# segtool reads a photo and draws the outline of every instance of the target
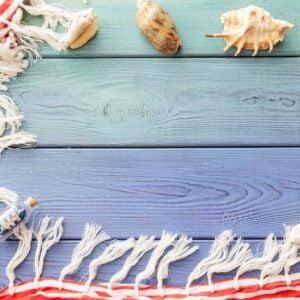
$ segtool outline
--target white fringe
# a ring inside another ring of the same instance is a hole
[[[234,280],[234,286],[236,290],[239,290],[239,277],[245,273],[248,272],[252,271],[257,270],[261,271],[265,265],[272,262],[272,261],[278,253],[280,249],[280,246],[274,234],[270,234],[266,239],[264,243],[264,250],[262,256],[258,257],[254,257],[243,264],[240,267],[237,271]]]
[[[15,104],[12,99],[4,95],[0,95],[0,154],[4,150],[12,146],[16,146],[29,147],[33,145],[37,140],[36,136],[20,130],[24,116],[20,113],[18,108]]]
[[[51,219],[47,215],[42,221],[38,233],[36,234],[37,244],[37,250],[36,248],[34,267],[35,275],[34,282],[37,289],[38,287],[38,282],[43,271],[45,259],[48,251],[52,246],[59,242],[62,236],[63,232],[63,222],[64,218],[60,218],[55,221],[53,225],[51,223]]]
[[[19,196],[14,192],[5,188],[0,188],[0,202],[1,202],[7,205],[11,204],[18,201],[19,200]]]
[[[19,240],[18,248],[16,253],[12,259],[10,261],[7,266],[6,271],[7,278],[9,279],[9,293],[10,295],[14,295],[14,291],[15,273],[16,268],[25,260],[29,253],[31,248],[31,244],[33,233],[32,229],[27,229],[26,225],[22,224],[14,233],[14,234]]]
[[[34,16],[43,16],[44,20],[43,27],[46,28],[56,29],[60,25],[64,27],[64,28],[68,28],[72,22],[74,13],[73,13],[68,9],[62,6],[61,7],[47,4],[42,0],[30,0],[25,2],[26,4],[23,3],[19,6],[26,11],[29,15]]]
[[[224,261],[228,255],[230,245],[235,237],[231,230],[227,230],[220,234],[214,241],[210,251],[209,256],[201,261],[194,269],[189,276],[187,281],[186,290],[188,295],[190,287],[194,281],[199,279],[205,275],[208,271],[211,266],[217,265]]]
[[[139,286],[142,281],[147,279],[151,277],[155,274],[156,268],[157,265],[160,259],[163,255],[167,248],[171,246],[177,237],[177,234],[171,234],[167,232],[163,231],[161,238],[153,252],[144,270],[136,276],[134,289],[137,297],[139,296]]]
[[[58,281],[60,289],[64,288],[63,287],[63,280],[66,275],[73,274],[78,271],[84,259],[92,253],[96,246],[107,240],[111,239],[106,233],[102,231],[102,227],[95,224],[91,224],[87,223],[85,227],[84,233],[82,239],[79,243],[74,250],[71,261],[71,263],[64,267],[60,274],[59,280]]]
[[[263,287],[266,278],[269,277],[275,276],[279,274],[284,270],[287,285],[291,285],[291,281],[289,273],[291,266],[292,266],[300,261],[298,254],[300,247],[300,225],[293,226],[295,227],[286,226],[285,238],[283,242],[280,246],[279,254],[277,260],[273,261],[269,263],[264,266],[261,272],[260,281],[260,286]]]
[[[150,237],[146,236],[141,236],[136,242],[132,252],[128,257],[125,262],[121,270],[112,276],[110,281],[108,285],[108,288],[111,294],[114,285],[119,283],[126,278],[129,272],[140,260],[146,253],[154,248],[156,244],[155,241],[155,237],[153,236]]]
[[[89,277],[85,285],[85,292],[89,292],[88,291],[93,280],[96,278],[98,270],[99,270],[100,266],[104,265],[117,259],[124,255],[124,254],[135,246],[135,242],[134,238],[130,238],[124,241],[117,241],[105,248],[105,249],[101,255],[90,263],[89,270]]]
[[[244,243],[240,237],[232,246],[232,247],[226,258],[221,262],[217,264],[210,266],[207,273],[208,283],[209,286],[211,291],[214,292],[214,288],[212,280],[213,275],[216,273],[227,273],[239,267],[245,263],[249,260],[253,258],[253,255],[249,247],[250,246],[248,243]]]
[[[180,260],[181,260],[194,253],[200,247],[196,246],[191,247],[190,245],[192,242],[192,238],[189,238],[183,234],[175,244],[173,248],[162,258],[157,271],[157,282],[158,282],[157,286],[161,297],[164,296],[163,284],[163,280],[167,278],[169,273],[169,265],[173,262]]]

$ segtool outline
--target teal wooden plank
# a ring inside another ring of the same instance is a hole
[[[200,247],[199,251],[184,260],[171,264],[169,276],[165,283],[168,284],[180,286],[185,286],[187,278],[189,274],[197,264],[201,260],[208,255],[209,250],[212,243],[211,241],[194,241]],[[44,276],[58,278],[61,269],[69,263],[71,258],[72,252],[77,242],[75,241],[62,241],[50,249],[45,263]],[[3,288],[7,283],[4,271],[8,262],[15,251],[16,247],[16,243],[11,241],[12,242],[6,242],[0,245],[1,253],[7,253],[7,255],[0,255],[0,282]],[[127,255],[118,260],[101,267],[95,282],[108,282],[109,280],[122,266]],[[36,243],[33,243],[31,253],[27,260],[16,270],[18,281],[31,279],[34,277],[33,266],[33,255],[36,247]],[[88,266],[92,258],[94,258],[100,255],[107,243],[105,243],[97,248],[90,257],[85,260],[83,265],[79,272],[69,278],[74,280],[85,281],[87,278]],[[133,283],[136,275],[143,270],[148,260],[150,253],[147,253],[141,260],[138,265],[133,268],[128,277],[123,281],[126,283]],[[259,253],[263,248],[260,241],[252,240],[249,242],[254,253]],[[233,276],[234,272],[221,275],[215,275],[213,279],[229,278]],[[156,279],[155,276],[143,283],[152,285],[156,285]],[[293,267],[292,271],[299,271],[299,266]],[[246,274],[255,276],[259,275],[254,272]],[[201,282],[207,282],[204,277]]]
[[[40,216],[47,214],[55,216],[65,216],[67,220],[65,237],[69,239],[80,237],[83,226],[87,221],[101,224],[112,236],[121,238],[143,234],[159,235],[163,229],[178,232],[182,232],[195,237],[210,238],[222,231],[229,228],[246,237],[261,238],[272,232],[281,237],[283,230],[283,224],[299,224],[300,206],[299,198],[300,182],[300,148],[266,148],[236,149],[149,149],[72,149],[51,150],[43,149],[5,152],[1,161],[1,185],[16,191],[24,197],[33,194],[41,201]]]
[[[10,85],[9,93],[16,101],[26,116],[25,129],[39,136],[39,146],[95,146],[99,147],[114,146],[182,146],[273,145],[300,145],[300,125],[299,121],[300,111],[299,97],[300,87],[300,58],[275,59],[271,58],[251,59],[200,59],[196,58],[174,59],[151,58],[153,59],[46,59],[40,63],[34,65],[23,75]]]
[[[224,43],[223,39],[210,39],[205,37],[205,33],[219,32],[223,29],[220,19],[221,15],[226,11],[243,7],[250,5],[255,5],[263,7],[271,12],[277,18],[281,18],[291,22],[296,25],[295,29],[287,34],[285,42],[277,47],[272,54],[275,56],[290,55],[292,56],[300,54],[300,21],[299,16],[300,6],[300,2],[296,0],[289,1],[289,5],[287,5],[285,0],[270,1],[266,0],[237,0],[233,2],[229,0],[186,0],[182,1],[174,0],[157,0],[164,8],[170,12],[176,23],[184,46],[180,56],[233,56],[234,50],[230,51],[226,54],[223,53]],[[135,1],[117,0],[112,1],[110,0],[92,1],[91,5],[85,6],[80,1],[62,0],[59,2],[68,7],[75,9],[80,9],[91,6],[94,8],[100,20],[99,35],[87,46],[77,51],[71,51],[59,55],[73,56],[161,56],[146,40],[139,31],[135,23],[135,16],[136,12]],[[43,53],[47,56],[58,56],[49,49],[44,49]],[[268,52],[263,52],[259,55],[269,56]],[[252,55],[249,51],[244,55]],[[54,3],[58,1],[53,0]]]

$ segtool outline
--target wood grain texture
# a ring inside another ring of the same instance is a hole
[[[212,243],[211,241],[195,241],[195,244],[198,244],[199,250],[189,257],[184,260],[171,264],[169,277],[164,283],[179,286],[184,286],[189,274],[201,259],[207,256]],[[60,243],[51,248],[46,259],[44,272],[44,276],[58,278],[59,275],[62,268],[70,262],[72,252],[77,242],[75,241],[61,241]],[[16,242],[9,242],[1,243],[0,251],[6,253],[11,253],[8,255],[0,255],[0,287],[6,286],[7,282],[4,271],[8,262],[11,258],[16,248]],[[127,256],[131,252],[128,252],[127,255],[115,261],[101,267],[96,282],[108,282],[112,275],[119,271],[123,264]],[[28,258],[20,267],[16,272],[18,280],[25,280],[32,279],[34,275],[33,268],[33,257],[36,246],[35,241],[32,245],[31,255]],[[71,279],[85,281],[87,275],[89,262],[94,258],[101,254],[107,243],[101,245],[94,251],[92,255],[85,260],[84,264],[77,274],[70,277]],[[136,275],[144,269],[150,255],[150,252],[144,256],[137,266],[132,269],[129,275],[124,282],[133,283]],[[260,253],[263,248],[261,242],[255,241],[246,241],[249,242],[254,253]],[[233,272],[226,274],[213,276],[215,279],[228,278],[233,275]],[[156,281],[155,277],[142,283],[155,285]],[[297,266],[292,269],[299,271],[299,266]],[[254,272],[246,275],[259,275]],[[201,281],[206,282],[205,277]]]
[[[225,45],[223,39],[212,39],[204,37],[206,33],[220,32],[223,28],[220,19],[221,15],[226,11],[252,5],[261,6],[270,11],[275,17],[284,19],[296,25],[294,29],[288,33],[284,42],[277,47],[271,55],[273,56],[292,55],[300,55],[300,21],[299,17],[300,3],[298,0],[291,0],[287,6],[285,0],[267,1],[269,0],[256,0],[255,3],[251,0],[237,0],[233,2],[229,0],[157,0],[171,15],[175,21],[178,30],[183,42],[183,49],[178,56],[233,56],[234,49],[224,55],[223,49]],[[51,49],[44,49],[43,53],[47,56],[55,56],[59,55],[66,56],[100,56],[104,57],[111,56],[161,56],[161,54],[152,47],[140,32],[136,25],[135,20],[136,9],[135,0],[130,1],[124,0],[103,0],[99,1],[91,1],[91,5],[95,10],[100,21],[98,36],[88,45],[82,49],[60,54],[55,54]],[[78,9],[87,8],[80,1],[66,0],[59,1],[67,7]],[[261,52],[260,55],[267,56],[271,56],[266,52]],[[251,52],[247,51],[243,55],[251,55]],[[51,1],[57,4],[56,0]]]
[[[40,215],[66,216],[66,228],[65,237],[69,239],[79,238],[85,222],[95,222],[102,225],[111,236],[122,238],[144,234],[160,235],[162,229],[185,233],[193,237],[210,238],[226,229],[233,229],[237,234],[247,237],[261,238],[272,232],[281,237],[283,230],[283,224],[299,224],[300,208],[299,204],[300,194],[300,148],[276,149],[147,149],[101,150],[97,149],[77,150],[68,149],[54,150],[39,149],[5,152],[1,161],[1,185],[16,191],[24,197],[33,194],[41,201]]]
[[[39,136],[39,146],[89,146],[96,147],[119,146],[199,146],[300,145],[300,101],[299,97],[300,87],[300,58],[261,58],[254,61],[248,58],[238,59],[200,59],[196,58],[172,59],[153,58],[149,59],[47,59],[33,66],[10,86],[9,93],[25,113],[27,120],[25,129]]]

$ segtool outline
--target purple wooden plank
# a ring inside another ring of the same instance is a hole
[[[193,237],[209,238],[228,228],[245,237],[265,237],[270,231],[281,236],[283,223],[292,224],[299,223],[300,209],[300,148],[283,148],[279,149],[263,148],[261,149],[150,149],[102,150],[98,149],[80,150],[63,149],[59,150],[51,150],[43,149],[6,152],[1,161],[1,185],[16,191],[23,196],[34,194],[41,202],[40,215],[66,216],[66,226],[65,239],[79,238],[85,222],[92,221],[102,225],[111,236],[118,237],[137,236],[141,234],[150,234],[159,235],[163,229],[175,232],[183,232]]]

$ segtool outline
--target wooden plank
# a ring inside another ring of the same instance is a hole
[[[191,256],[182,261],[177,262],[171,265],[169,278],[164,283],[179,286],[184,286],[189,274],[201,259],[207,256],[212,243],[211,241],[195,241],[195,244],[199,244],[200,249]],[[50,249],[45,263],[44,276],[58,278],[61,270],[64,266],[70,262],[72,252],[77,242],[73,241],[62,241]],[[0,270],[3,270],[0,274],[0,287],[4,287],[7,283],[7,279],[4,271],[16,248],[16,242],[8,242],[2,243],[0,247],[2,253],[8,253],[11,255],[0,255]],[[127,255],[118,260],[103,266],[99,272],[96,282],[108,282],[112,275],[119,271]],[[33,256],[35,251],[36,243],[33,243],[30,255],[26,261],[21,265],[17,271],[17,277],[19,281],[32,279],[34,275],[33,268]],[[85,260],[83,265],[79,272],[69,278],[76,280],[85,281],[88,270],[88,266],[92,258],[96,257],[102,253],[103,249],[108,243],[101,245],[94,251],[92,255]],[[129,275],[124,282],[133,283],[137,273],[141,272],[147,263],[150,253],[144,256],[138,265],[132,269]],[[263,248],[261,242],[255,241],[249,241],[254,253],[259,253]],[[215,279],[226,278],[230,278],[234,273],[233,272],[226,274],[213,276]],[[156,285],[156,281],[155,276],[149,280],[144,282],[146,284]],[[300,270],[299,266],[295,266],[292,271]],[[257,275],[257,273],[253,272],[248,275]],[[204,283],[206,278],[202,278]]]
[[[271,12],[275,17],[284,19],[295,24],[295,28],[287,34],[284,43],[278,46],[271,55],[277,56],[288,55],[294,56],[300,54],[300,22],[298,13],[300,9],[300,3],[296,0],[290,0],[287,6],[285,0],[270,1],[266,0],[256,0],[255,3],[250,0],[237,0],[233,2],[230,0],[186,0],[182,1],[174,0],[157,0],[174,18],[184,46],[180,56],[233,56],[234,50],[224,54],[223,50],[225,42],[221,39],[210,39],[205,37],[205,33],[221,32],[223,28],[220,19],[221,15],[226,11],[243,7],[253,4],[263,7]],[[51,49],[44,49],[43,53],[47,56],[55,56],[59,55],[84,57],[89,56],[161,56],[146,40],[140,32],[135,23],[135,16],[136,12],[135,1],[117,0],[103,0],[101,1],[92,1],[91,5],[95,10],[100,20],[100,28],[99,35],[87,46],[79,50],[74,51],[70,51],[64,54],[55,54]],[[86,7],[80,1],[60,0],[65,6],[76,9],[81,9]],[[259,55],[269,56],[268,52],[263,52]],[[247,52],[243,55],[251,56],[251,52]],[[52,0],[55,4],[58,1]]]
[[[143,234],[159,235],[163,229],[175,232],[183,232],[193,237],[210,238],[228,228],[245,237],[261,238],[272,232],[281,237],[283,230],[283,224],[295,224],[299,222],[300,208],[299,196],[300,184],[300,148],[283,148],[279,149],[266,148],[252,149],[126,149],[122,150],[78,149],[49,150],[45,149],[5,152],[1,161],[1,185],[19,192],[23,197],[33,194],[41,201],[40,215],[65,216],[67,221],[65,237],[69,239],[79,238],[85,222],[95,222],[102,225],[111,236],[121,238]]]
[[[289,58],[275,59],[271,58],[251,59],[169,59],[153,58],[151,59],[47,59],[31,67],[25,75],[19,77],[10,87],[9,93],[25,113],[27,120],[25,129],[39,136],[39,146],[91,146],[95,147],[118,146],[203,146],[292,145],[300,145],[300,101],[299,97],[300,77],[300,58]]]

